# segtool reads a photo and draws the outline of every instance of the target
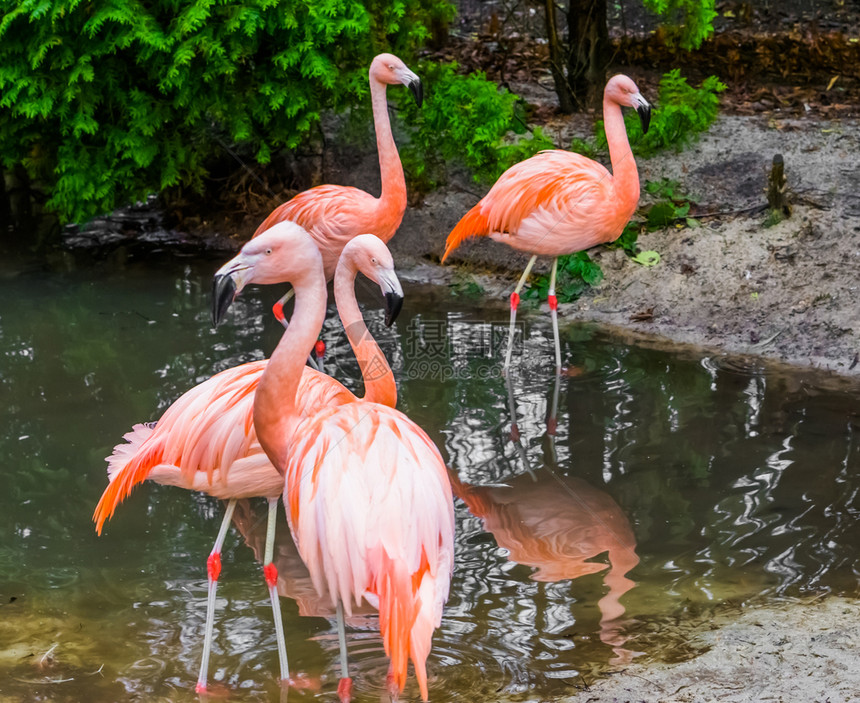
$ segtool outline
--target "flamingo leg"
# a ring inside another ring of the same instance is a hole
[[[281,683],[289,682],[289,670],[282,617],[277,589],[278,572],[273,560],[278,498],[268,499],[268,513],[266,542],[265,546],[263,571],[269,592],[273,614],[279,659]]]
[[[548,302],[551,314],[555,350],[556,374],[559,374],[561,370],[561,359],[559,333],[557,314],[557,298],[555,292],[555,287],[557,275],[557,271],[558,257],[554,257],[551,273],[550,284],[548,292]]]
[[[559,396],[560,384],[560,375],[556,373],[550,412],[546,422],[547,433],[552,463],[557,465],[557,457],[555,441],[557,426],[557,420]]]
[[[196,688],[196,693],[204,693],[207,688],[208,667],[212,643],[217,583],[221,568],[221,551],[227,530],[230,524],[237,499],[231,499],[228,503],[215,543],[207,561],[208,581],[208,591],[207,612],[202,660]]]
[[[341,703],[349,703],[351,700],[352,680],[349,676],[348,669],[348,663],[343,608],[342,603],[338,600],[336,614],[340,656],[340,660],[341,678],[338,685],[338,696]]]
[[[272,306],[272,310],[273,314],[277,320],[281,323],[285,330],[288,328],[289,323],[285,316],[283,309],[284,304],[290,300],[295,295],[292,288]],[[323,371],[321,357],[318,363],[312,353],[308,358],[308,363],[314,370]]]
[[[536,260],[537,255],[533,255],[529,261],[514,291],[511,295],[510,302],[511,312],[509,336],[507,350],[503,370],[506,376],[509,370],[515,332],[516,313],[520,298],[520,292]]]

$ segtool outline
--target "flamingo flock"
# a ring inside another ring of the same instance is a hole
[[[452,483],[471,505],[481,489],[464,490],[430,437],[397,408],[397,385],[389,363],[364,323],[353,289],[359,271],[379,286],[386,305],[386,325],[394,323],[404,298],[387,245],[399,226],[406,208],[406,186],[388,115],[385,86],[403,84],[421,105],[421,81],[397,56],[381,54],[370,64],[369,79],[382,185],[379,199],[356,188],[332,185],[313,187],[273,210],[235,257],[218,269],[213,284],[213,319],[216,326],[246,285],[291,284],[291,290],[273,309],[286,328],[270,359],[244,364],[218,373],[180,396],[155,423],[136,424],[107,459],[109,482],[92,515],[98,532],[136,485],[148,480],[202,492],[227,501],[227,508],[207,564],[209,586],[203,648],[196,690],[206,695],[222,548],[238,499],[261,497],[268,501],[268,522],[262,562],[274,618],[282,684],[291,683],[277,588],[279,573],[272,557],[278,501],[283,498],[287,522],[316,593],[336,612],[340,652],[339,699],[345,703],[353,698],[343,620],[366,603],[379,612],[379,627],[389,664],[387,691],[397,701],[406,684],[408,663],[412,663],[422,699],[429,700],[427,665],[434,631],[440,625],[454,567],[454,517]],[[647,131],[650,107],[629,77],[617,75],[608,82],[604,97],[604,116],[613,172],[582,156],[559,150],[545,151],[509,169],[448,235],[443,260],[466,239],[483,235],[533,254],[511,297],[511,329],[503,370],[509,370],[519,294],[538,255],[554,256],[548,300],[553,322],[556,370],[561,369],[555,288],[557,257],[617,239],[638,203],[639,181],[623,122],[621,105],[636,108]],[[325,315],[328,282],[333,279],[337,311],[362,373],[366,393],[360,399],[332,377],[304,365],[319,338]],[[294,312],[287,325],[282,304],[294,295]]]

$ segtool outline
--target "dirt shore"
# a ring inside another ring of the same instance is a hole
[[[597,248],[592,254],[604,269],[604,281],[575,302],[559,306],[564,319],[593,321],[613,325],[641,337],[659,337],[731,354],[750,355],[850,375],[860,374],[860,308],[858,292],[860,273],[860,175],[855,162],[860,149],[860,123],[853,121],[783,120],[733,116],[723,117],[692,148],[638,162],[642,182],[669,178],[679,181],[681,191],[697,199],[699,228],[671,227],[640,236],[640,247],[660,253],[660,262],[651,268],[635,264],[622,251]],[[438,260],[446,234],[485,190],[456,177],[448,188],[429,195],[421,206],[408,209],[401,228],[391,244],[401,270],[410,276],[447,285],[471,276],[484,290],[486,300],[505,300],[527,258],[489,240],[469,242],[456,252],[451,265],[440,269],[431,265]],[[793,210],[791,216],[776,225],[766,226],[767,213],[744,215],[743,210],[765,203],[767,177],[774,154],[783,154]]]

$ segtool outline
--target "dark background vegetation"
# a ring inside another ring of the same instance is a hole
[[[411,191],[420,194],[444,183],[451,163],[468,169],[480,183],[491,183],[505,167],[553,144],[540,125],[563,114],[579,110],[594,122],[604,81],[613,71],[627,71],[648,95],[658,95],[664,74],[681,67],[684,80],[697,87],[711,75],[727,87],[720,97],[721,110],[739,114],[774,112],[827,118],[855,116],[860,112],[860,3],[843,0],[696,3],[683,0],[569,0],[565,2],[402,0],[395,2],[332,0],[273,4],[252,0],[223,5],[200,1],[113,4],[3,0],[0,27],[0,155],[4,175],[0,197],[3,243],[32,247],[55,245],[63,224],[83,224],[95,216],[157,196],[170,224],[185,231],[253,229],[274,205],[326,178],[319,159],[334,139],[353,143],[358,150],[373,149],[365,71],[374,53],[394,50],[426,77],[428,102],[420,112],[408,105],[395,90],[388,91]]]

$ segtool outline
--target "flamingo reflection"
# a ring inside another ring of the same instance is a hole
[[[619,599],[637,584],[625,575],[639,563],[634,533],[626,514],[609,494],[580,478],[564,475],[553,468],[556,462],[555,437],[560,378],[556,375],[547,421],[547,455],[542,469],[532,465],[520,438],[516,420],[516,404],[510,380],[506,380],[512,423],[511,438],[527,472],[508,480],[503,485],[479,486],[464,483],[453,471],[449,471],[453,491],[466,505],[472,514],[481,519],[485,530],[493,534],[498,545],[508,550],[510,560],[536,569],[530,578],[543,583],[574,579],[606,570],[607,564],[591,560],[606,553],[610,565],[603,578],[609,592],[597,603],[601,614],[599,638],[615,652],[611,664],[627,664],[635,654],[623,647],[628,638],[623,631],[628,622],[622,619],[626,610]]]

